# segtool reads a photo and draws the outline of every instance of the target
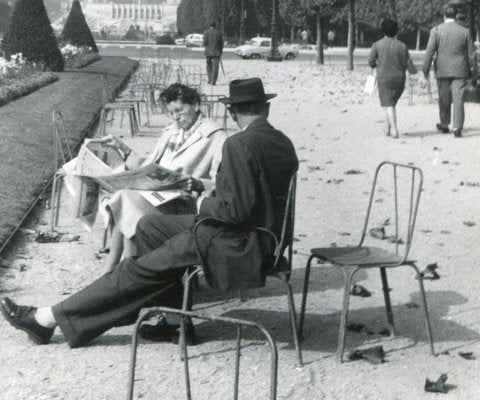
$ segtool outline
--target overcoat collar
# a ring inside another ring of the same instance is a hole
[[[210,119],[204,118],[203,119],[192,134],[190,136],[180,147],[175,154],[176,156],[198,141],[203,138],[207,138],[215,132],[222,129],[216,122]]]

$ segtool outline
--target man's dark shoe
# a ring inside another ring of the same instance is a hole
[[[448,126],[444,126],[439,123],[437,123],[436,126],[437,130],[443,133],[448,133],[450,132]]]
[[[462,136],[461,129],[456,128],[453,130],[454,136],[454,137],[461,138]]]
[[[153,324],[142,324],[139,330],[139,335],[144,339],[152,341],[163,341],[178,344],[180,336],[180,325],[173,325],[168,323],[165,318],[161,317],[157,323]],[[187,345],[196,345],[195,331],[192,323],[187,321],[185,329]]]
[[[8,322],[16,328],[25,332],[28,334],[29,338],[37,344],[47,344],[50,340],[54,332],[54,328],[45,328],[36,321],[34,316],[37,309],[33,307],[16,305],[10,298],[6,297],[0,301],[0,308],[3,315]]]

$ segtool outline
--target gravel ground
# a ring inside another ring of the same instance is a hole
[[[386,352],[385,362],[376,366],[362,360],[338,364],[335,357],[343,284],[341,273],[329,266],[313,264],[303,347],[305,365],[299,368],[291,341],[286,300],[281,284],[273,279],[264,289],[246,292],[247,301],[239,303],[232,293],[220,294],[204,289],[195,295],[195,308],[214,315],[233,316],[261,322],[274,335],[279,351],[279,399],[382,399],[433,399],[438,395],[424,392],[425,378],[435,380],[443,373],[448,373],[449,399],[480,399],[478,386],[480,345],[479,299],[477,295],[479,260],[477,247],[479,235],[480,211],[478,207],[480,115],[477,104],[468,104],[464,139],[436,133],[437,107],[416,87],[411,106],[405,94],[398,106],[401,139],[395,140],[382,135],[383,114],[376,99],[361,92],[368,69],[346,73],[341,66],[320,67],[307,62],[273,64],[262,61],[238,62],[225,60],[226,75],[211,92],[227,94],[227,79],[259,75],[265,81],[266,91],[280,94],[272,102],[270,121],[292,138],[301,161],[297,199],[295,256],[292,280],[297,308],[300,300],[306,260],[312,247],[355,244],[359,239],[374,169],[383,160],[413,163],[423,169],[425,181],[411,254],[421,269],[432,263],[438,263],[440,279],[425,281],[437,356],[431,357],[419,305],[418,284],[411,270],[399,269],[388,274],[397,331],[397,337],[384,337],[378,333],[386,326],[380,279],[376,270],[358,274],[356,281],[372,292],[371,298],[352,297],[349,321],[364,324],[364,332],[347,332],[347,350],[381,344]],[[35,346],[25,336],[0,319],[2,391],[1,399],[119,399],[126,395],[132,327],[115,328],[83,348],[70,350],[58,330],[49,346]],[[105,255],[99,253],[103,228],[98,222],[91,233],[84,232],[69,215],[69,199],[64,196],[59,231],[81,235],[78,242],[41,244],[34,241],[35,231],[47,229],[50,211],[38,208],[11,249],[4,256],[1,291],[24,304],[47,305],[61,300],[100,275],[105,262]],[[232,397],[235,332],[209,322],[199,322],[196,327],[201,344],[190,348],[193,399],[224,399]],[[174,345],[140,342],[135,398],[184,399],[183,367]],[[268,349],[255,332],[245,332],[240,383],[240,399],[268,399],[269,379]],[[140,152],[148,153],[166,121],[157,115],[147,136],[127,140]],[[458,352],[473,352],[474,360],[463,359]]]

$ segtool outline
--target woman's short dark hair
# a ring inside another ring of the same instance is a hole
[[[398,32],[398,26],[397,22],[391,19],[384,19],[381,24],[381,28],[384,34],[389,37],[394,37]]]
[[[200,96],[196,90],[185,85],[178,83],[174,83],[160,93],[160,99],[166,104],[179,100],[185,103],[192,105],[200,103]]]

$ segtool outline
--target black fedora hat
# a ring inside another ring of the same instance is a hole
[[[240,79],[231,81],[229,85],[230,97],[223,98],[219,100],[221,102],[225,104],[232,104],[248,102],[255,101],[268,100],[273,98],[278,94],[265,94],[262,80],[259,78],[250,78],[248,79]]]

